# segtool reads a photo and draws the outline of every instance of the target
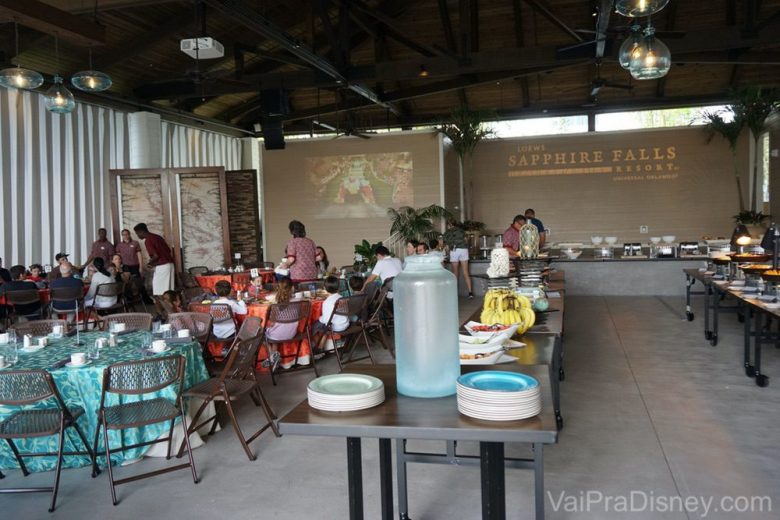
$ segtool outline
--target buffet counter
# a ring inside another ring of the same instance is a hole
[[[555,250],[549,259],[551,268],[565,270],[567,275],[567,283],[566,290],[568,295],[628,295],[685,296],[685,285],[681,282],[680,269],[697,269],[704,266],[707,258],[703,255],[668,258],[623,257],[618,254],[613,259],[594,258],[591,250],[585,250],[579,258],[571,259],[558,255]],[[490,261],[478,259],[470,261],[470,265],[475,295],[483,295],[487,288],[487,271]],[[462,280],[459,285],[462,296],[467,294]]]

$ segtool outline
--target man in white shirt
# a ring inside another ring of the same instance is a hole
[[[245,302],[240,299],[240,292],[238,301],[229,298],[232,289],[230,283],[224,280],[215,283],[215,292],[219,298],[213,301],[214,304],[225,304],[230,306],[234,315],[243,315],[247,314],[247,308]],[[222,339],[232,337],[236,332],[235,322],[232,320],[225,321],[213,324],[213,333],[215,337]]]
[[[401,261],[397,258],[390,256],[390,252],[386,246],[378,246],[376,250],[376,255],[378,260],[372,271],[371,275],[366,280],[366,284],[378,279],[383,283],[388,279],[397,276],[402,271],[403,267]]]

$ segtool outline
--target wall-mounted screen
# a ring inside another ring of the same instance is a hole
[[[389,207],[414,206],[413,179],[413,161],[411,152],[395,152],[389,153],[311,157],[305,159],[305,169],[310,189],[314,190],[313,200],[317,208],[314,217],[320,219],[385,217]]]

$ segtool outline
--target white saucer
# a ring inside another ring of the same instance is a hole
[[[84,367],[90,364],[91,364],[91,360],[87,360],[84,364],[74,365],[73,366],[72,362],[69,362],[65,364],[65,367],[72,368],[79,368]]]
[[[14,365],[10,364],[12,363],[6,363],[2,365],[0,365],[0,370],[4,369],[9,368]]]
[[[153,354],[158,354],[167,352],[171,350],[171,348],[170,346],[166,346],[166,348],[162,350],[157,351],[150,349],[152,348],[147,349],[147,351]]]

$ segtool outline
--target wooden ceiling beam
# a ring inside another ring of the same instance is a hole
[[[105,44],[105,28],[101,26],[37,0],[0,0],[0,18],[6,18],[43,33],[54,35],[79,45],[90,46],[100,46]]]
[[[515,33],[515,40],[517,48],[523,48],[525,45],[525,34],[523,21],[522,4],[522,0],[512,0],[514,33]],[[521,95],[523,107],[530,107],[530,88],[528,78],[529,77],[525,76],[520,79]]]
[[[451,53],[456,54],[457,52],[457,45],[453,29],[447,0],[438,0],[438,7],[439,15],[444,33],[447,48]],[[458,97],[461,105],[467,106],[468,102],[465,90],[462,89],[458,91]]]
[[[77,3],[72,0],[47,0],[47,4],[64,11],[74,14],[86,14],[93,13],[97,7],[98,12],[112,11],[126,9],[135,9],[151,5],[156,6],[168,3],[182,3],[182,0],[100,0],[96,6],[91,2],[79,2]]]
[[[552,9],[545,0],[523,0],[537,12],[550,21],[554,25],[573,38],[576,42],[580,42],[584,41],[583,37],[575,31],[558,16],[554,13]]]
[[[115,47],[103,52],[99,58],[94,61],[98,70],[111,68],[122,63],[129,58],[141,55],[149,49],[164,40],[185,30],[194,20],[194,11],[188,8],[169,18],[163,22],[147,30],[143,30],[129,41],[125,41]]]

